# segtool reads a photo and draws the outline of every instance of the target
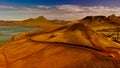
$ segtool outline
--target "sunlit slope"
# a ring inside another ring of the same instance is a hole
[[[120,45],[103,37],[99,35],[94,31],[90,28],[84,25],[85,24],[78,23],[74,23],[76,24],[71,25],[61,28],[57,29],[57,31],[56,31],[45,33],[38,35],[35,36],[31,38],[31,39],[35,41],[50,42],[56,42],[63,43],[74,44],[83,45],[94,48],[100,49],[104,49],[108,47],[115,47],[120,48]]]
[[[1,63],[0,67],[5,68],[5,67],[12,68],[61,68],[62,65],[62,68],[81,68],[79,67],[86,68],[104,68],[102,67],[108,68],[113,67],[111,68],[116,68],[116,67],[120,68],[119,58],[119,54],[115,52],[115,54],[111,52],[107,53],[109,54],[104,54],[104,50],[105,51],[107,52],[109,48],[115,48],[112,50],[119,52],[119,51],[115,50],[120,48],[120,45],[103,37],[99,35],[94,31],[90,28],[79,21],[74,21],[72,25],[72,22],[64,26],[48,30],[40,30],[25,32],[15,36],[13,38],[11,41],[0,48],[0,57]],[[6,64],[7,63],[9,64]]]

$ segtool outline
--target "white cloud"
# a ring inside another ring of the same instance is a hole
[[[83,7],[78,5],[60,5],[55,7],[57,8],[57,9],[65,11],[73,12],[86,11],[86,8]]]
[[[0,5],[0,9],[3,10],[12,10],[17,8],[13,6],[8,6]]]
[[[36,6],[41,9],[47,9],[52,8],[50,6],[40,5]]]
[[[116,7],[102,6],[88,6],[72,5],[63,5],[49,6],[43,5],[39,5],[35,7],[30,8],[32,7],[22,7],[6,6],[0,6],[0,11],[1,11],[0,14],[1,16],[0,17],[1,19],[5,19],[6,21],[6,19],[10,20],[14,19],[12,20],[16,19],[17,20],[25,19],[31,17],[44,16],[49,19],[56,19],[71,20],[80,19],[86,16],[89,16],[94,15],[92,16],[99,15],[105,15],[107,16],[113,14],[120,15],[120,7]],[[5,10],[4,9],[7,11],[3,12],[1,10]],[[11,11],[8,11],[9,10]]]
[[[60,5],[55,7],[58,7],[56,8],[64,11],[75,12],[102,12],[103,14],[103,11],[110,12],[115,12],[120,11],[120,8],[119,7],[115,7],[103,6],[87,6],[73,5]]]

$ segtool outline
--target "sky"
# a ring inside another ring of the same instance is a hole
[[[107,16],[112,14],[116,14],[116,15],[120,16],[120,0],[0,0],[0,20],[24,20],[30,18],[34,18],[39,16],[43,16],[47,18],[48,19],[52,19],[69,20],[75,20],[83,18],[86,16],[90,16],[103,15]]]

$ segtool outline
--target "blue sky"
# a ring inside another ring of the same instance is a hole
[[[91,4],[91,6],[96,5],[102,5],[115,6],[120,6],[120,0],[0,0],[0,4],[3,5],[7,5],[20,6],[25,6],[38,5],[55,5],[68,4],[82,5],[86,5],[90,6]]]
[[[105,16],[112,14],[120,15],[120,0],[0,0],[0,19],[3,20],[22,20],[32,17],[44,16],[49,19],[57,19],[72,20],[79,19],[89,15],[107,15]]]
[[[0,0],[0,5],[6,5],[19,6],[26,6],[39,5],[55,5],[68,4],[80,5],[87,6],[85,5],[89,6],[98,5],[102,5],[115,6],[120,6],[120,0]]]

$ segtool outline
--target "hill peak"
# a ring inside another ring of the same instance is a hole
[[[37,21],[48,21],[44,16],[40,16],[36,18],[31,18],[24,20],[24,22],[28,22]]]
[[[40,16],[35,19],[47,19],[43,16]]]
[[[40,23],[40,21],[44,23],[50,23],[44,16],[40,16],[34,19],[35,21],[39,21]]]

